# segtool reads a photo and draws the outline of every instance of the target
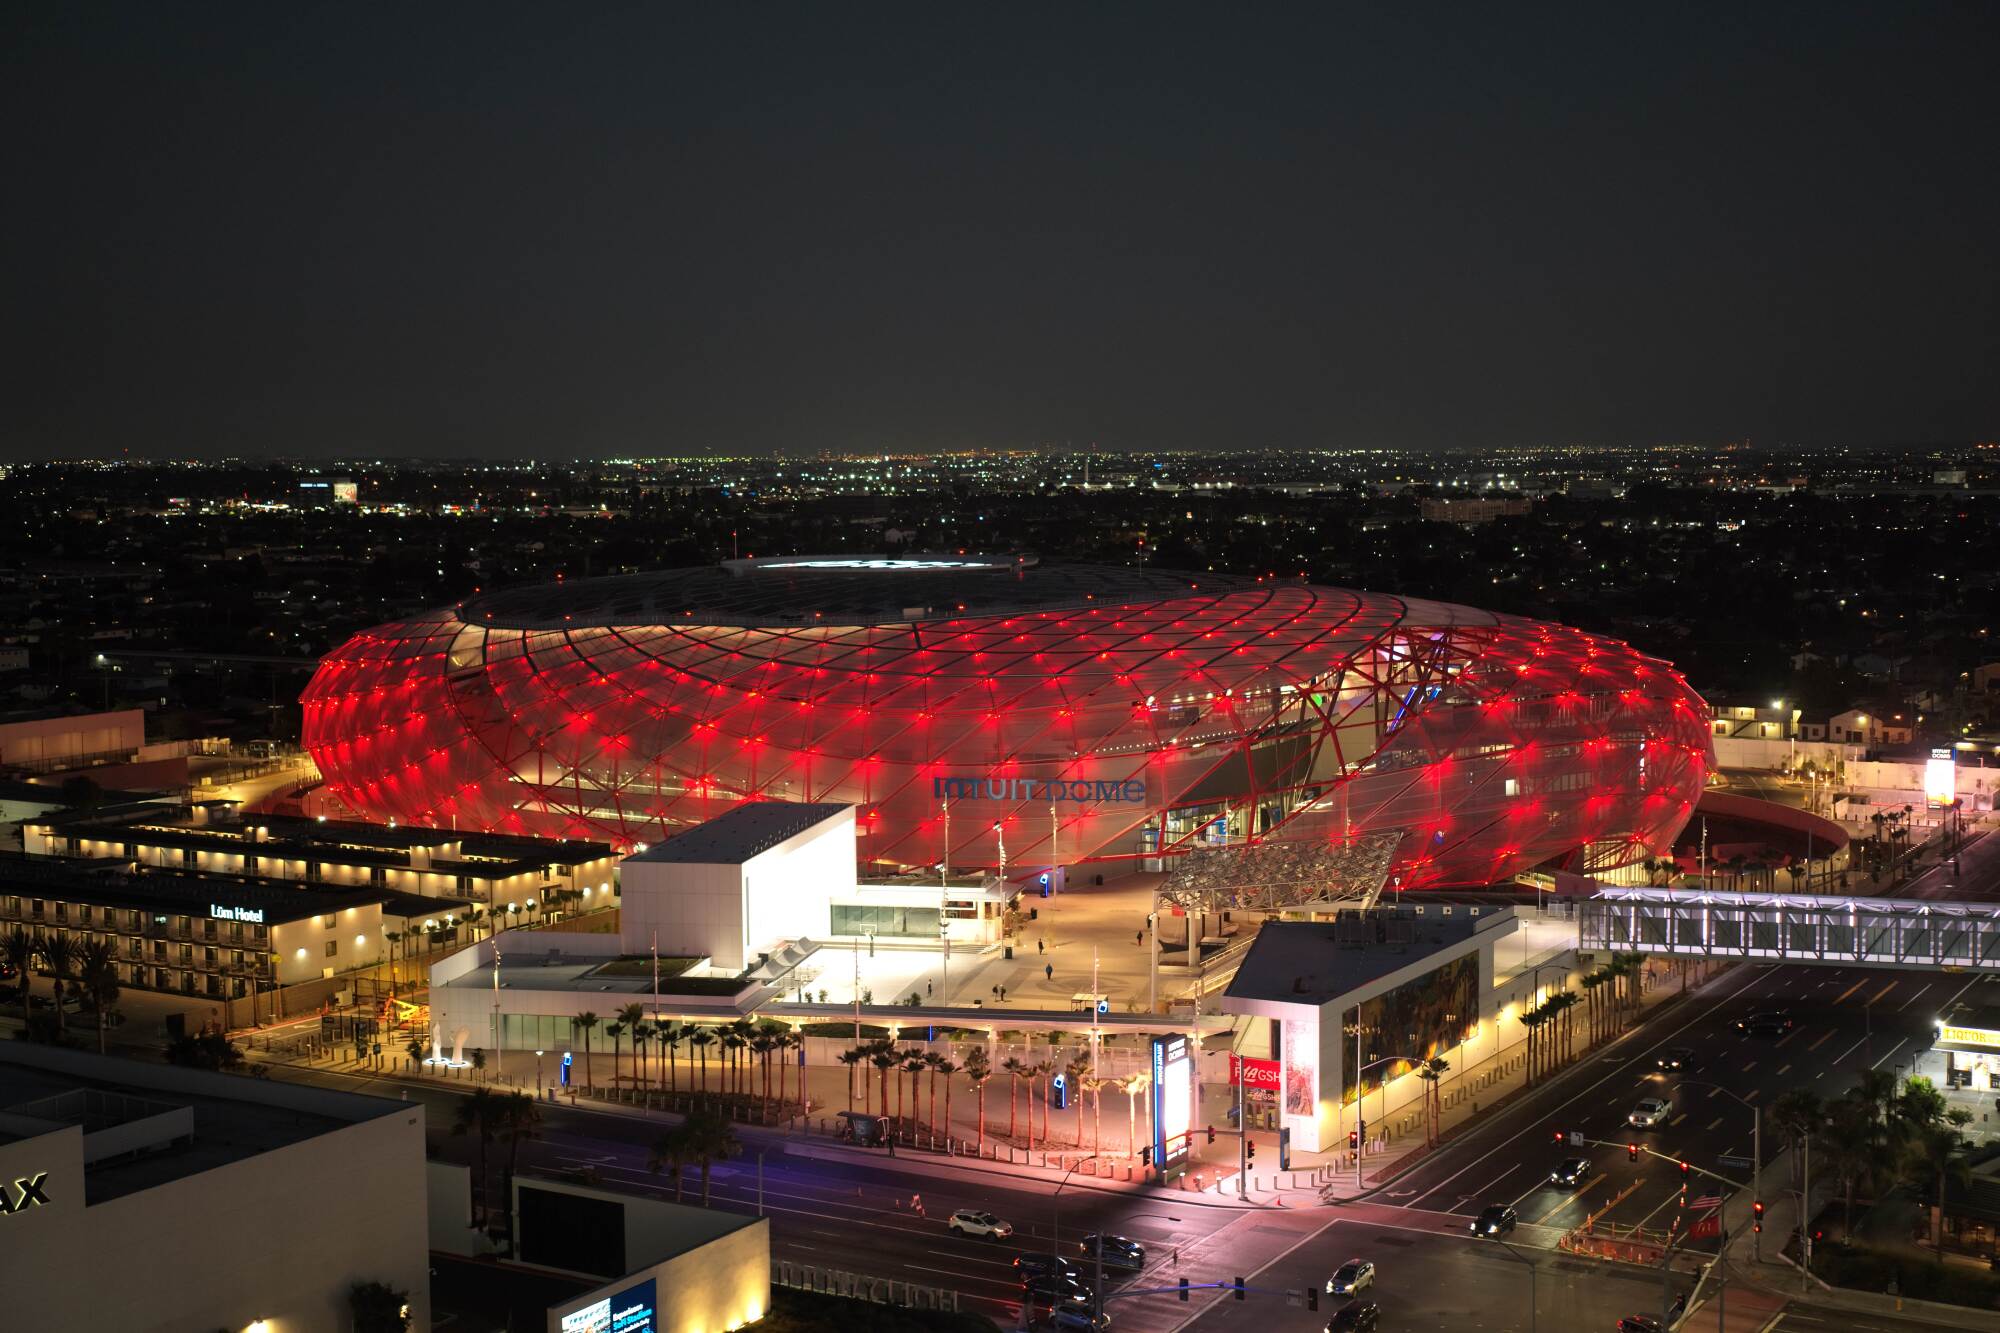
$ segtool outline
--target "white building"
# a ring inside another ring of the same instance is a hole
[[[265,1333],[327,1333],[352,1327],[350,1287],[376,1281],[407,1293],[412,1329],[430,1327],[424,1122],[422,1107],[339,1092],[155,1065],[20,1042],[0,1043],[0,1173],[9,1205],[0,1214],[0,1252],[5,1254],[5,1328],[26,1330],[93,1329],[261,1330]]]

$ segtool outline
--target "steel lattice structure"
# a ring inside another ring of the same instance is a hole
[[[1552,859],[1595,870],[1666,851],[1702,787],[1711,754],[1703,707],[1674,670],[1613,640],[1475,609],[1303,584],[978,557],[928,560],[769,559],[504,592],[358,635],[328,656],[304,693],[304,739],[335,795],[374,817],[636,843],[658,841],[743,799],[841,800],[859,806],[864,860],[879,866],[1036,867],[1110,858],[1169,858],[1197,846],[1401,833],[1391,872],[1400,888],[1490,882]]]
[[[1718,958],[1930,969],[1945,967],[2000,970],[2000,907],[1992,904],[1852,897],[1621,888],[1604,890],[1578,903],[1579,947],[1588,950],[1627,951]]]

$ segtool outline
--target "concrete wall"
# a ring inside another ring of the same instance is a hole
[[[135,709],[0,724],[0,764],[48,767],[78,757],[119,752],[136,753],[144,743],[144,711]]]
[[[563,1317],[623,1293],[649,1280],[655,1284],[658,1333],[724,1333],[762,1318],[770,1304],[770,1219],[755,1219],[585,1188],[564,1187],[560,1182],[534,1180],[521,1183],[599,1198],[617,1198],[626,1204],[628,1275],[549,1309],[548,1333],[561,1333]],[[667,1256],[647,1262],[646,1254]]]
[[[7,1328],[241,1329],[262,1317],[272,1333],[343,1333],[351,1325],[346,1291],[355,1282],[382,1281],[411,1292],[412,1327],[430,1327],[422,1108],[410,1107],[85,1208],[81,1131],[73,1128],[0,1146],[0,1178],[48,1172],[49,1204],[0,1219],[5,1232]],[[212,1075],[229,1091],[255,1089],[250,1079]]]

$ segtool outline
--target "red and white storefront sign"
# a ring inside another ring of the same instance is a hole
[[[1280,1088],[1280,1063],[1275,1060],[1239,1057],[1233,1054],[1230,1057],[1230,1086],[1236,1086],[1240,1081],[1246,1088],[1267,1090],[1275,1092]]]

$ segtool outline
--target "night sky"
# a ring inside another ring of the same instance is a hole
[[[713,451],[1095,444],[1101,448],[1480,446],[1750,439],[1759,444],[1965,440],[2000,436],[1999,5],[1412,6],[822,5],[54,4],[0,12],[0,107],[5,116],[2,456],[449,455],[571,457]]]

